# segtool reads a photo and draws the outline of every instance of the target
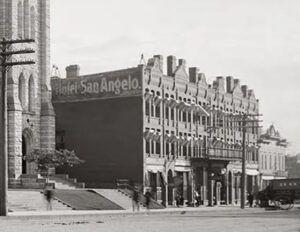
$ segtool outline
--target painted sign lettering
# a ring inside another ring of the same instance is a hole
[[[105,98],[131,96],[136,96],[142,94],[141,79],[137,73],[131,73],[133,74],[110,76],[108,77],[104,75],[96,76],[90,76],[65,79],[57,78],[53,78],[51,82],[53,95],[53,101],[59,101],[82,100],[92,98]]]

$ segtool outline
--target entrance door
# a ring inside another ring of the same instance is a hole
[[[28,161],[24,160],[24,156],[26,156],[27,152],[26,140],[24,136],[22,136],[22,174],[27,174],[27,162]]]
[[[228,175],[228,191],[229,195],[228,200],[229,200],[229,204],[233,204],[232,198],[233,194],[232,192],[233,190],[232,176],[232,172],[229,172]]]
[[[248,195],[249,193],[253,193],[253,176],[247,175],[247,191]]]
[[[168,172],[168,205],[173,205],[173,200],[174,202],[173,195],[173,188],[174,184],[172,171],[170,169]]]

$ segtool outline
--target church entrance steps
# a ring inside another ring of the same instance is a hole
[[[9,190],[8,193],[8,210],[13,212],[24,211],[46,211],[47,209],[47,203],[44,196],[41,192],[40,190],[29,190],[21,189],[19,190]],[[69,207],[58,201],[54,198],[52,202],[52,210],[71,210],[73,209]]]

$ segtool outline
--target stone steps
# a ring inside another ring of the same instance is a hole
[[[47,209],[47,201],[46,201],[44,196],[40,191],[36,190],[9,190],[8,193],[8,208],[9,210],[14,212],[19,211],[46,211]],[[65,205],[58,201],[54,198],[52,202],[52,210],[71,210],[73,209]]]
[[[132,208],[132,200],[129,196],[124,194],[116,189],[93,189],[94,191],[108,199],[114,202],[123,208],[127,210],[131,210]],[[141,208],[144,208],[142,205]]]

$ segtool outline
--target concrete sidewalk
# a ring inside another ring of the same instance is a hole
[[[238,206],[226,206],[210,207],[203,206],[199,207],[190,207],[170,208],[151,210],[149,211],[145,210],[141,210],[138,212],[134,212],[130,210],[84,210],[62,211],[31,211],[13,212],[9,212],[8,216],[11,218],[19,217],[23,218],[31,217],[29,218],[36,217],[40,217],[45,218],[52,217],[56,218],[67,217],[79,217],[98,216],[96,215],[103,216],[121,216],[143,214],[174,214],[197,213],[206,213],[211,215],[215,213],[228,214],[232,214],[255,213],[261,213],[267,211],[263,208],[251,208],[247,207],[243,210]]]

